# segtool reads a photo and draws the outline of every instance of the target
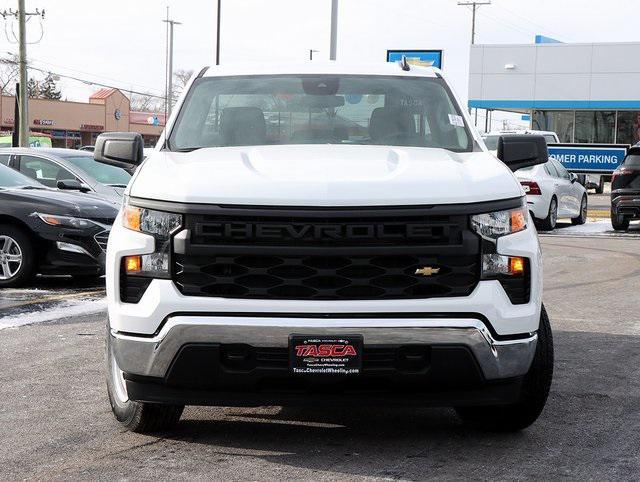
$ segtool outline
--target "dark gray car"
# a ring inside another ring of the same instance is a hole
[[[48,187],[76,190],[93,193],[94,195],[117,205],[121,204],[124,190],[131,177],[130,173],[120,168],[99,163],[95,161],[91,152],[58,148],[0,148],[0,163],[12,168]]]

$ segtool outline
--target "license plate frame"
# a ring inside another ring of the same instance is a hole
[[[362,365],[364,342],[364,336],[356,334],[336,335],[290,334],[288,343],[289,349],[289,369],[295,375],[328,376],[360,375],[362,371]]]

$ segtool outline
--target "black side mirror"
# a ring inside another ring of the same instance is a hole
[[[144,143],[141,135],[137,133],[123,132],[112,132],[99,135],[96,140],[94,154],[94,159],[99,162],[110,165],[127,169],[133,169],[143,162],[143,151]]]
[[[578,176],[574,173],[569,173],[570,177],[570,181],[571,183],[575,183],[578,179]]]
[[[509,167],[514,172],[520,169],[548,162],[548,151],[546,142],[543,136],[535,135],[505,135],[498,138],[497,157]]]
[[[75,190],[83,192],[89,192],[90,188],[76,179],[69,179],[65,180],[61,180],[57,181],[57,188],[61,190]]]

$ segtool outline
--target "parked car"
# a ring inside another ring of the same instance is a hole
[[[495,155],[497,148],[498,140],[500,136],[507,135],[539,135],[543,136],[547,144],[559,143],[559,139],[556,133],[551,131],[545,131],[531,130],[525,129],[527,130],[511,130],[493,131],[483,134],[482,138],[488,150],[493,152]]]
[[[55,148],[5,148],[0,150],[0,162],[26,175],[36,181],[48,187],[91,193],[117,205],[121,204],[123,191],[131,177],[130,173],[120,167],[110,166],[96,162],[90,152],[69,149]]]
[[[553,376],[552,331],[543,305],[540,247],[528,215],[524,191],[512,171],[548,160],[547,146],[541,135],[503,137],[500,161],[481,147],[482,141],[440,70],[393,63],[313,63],[302,64],[244,65],[200,69],[176,109],[181,114],[167,132],[167,144],[143,161],[142,136],[130,132],[102,134],[96,141],[95,159],[108,164],[140,166],[126,192],[126,201],[112,231],[107,252],[107,387],[113,413],[127,428],[140,432],[167,429],[180,418],[184,405],[368,404],[375,403],[454,406],[464,421],[493,429],[517,431],[532,424],[542,412]],[[271,129],[266,119],[281,114],[282,126]]]
[[[117,213],[116,206],[90,195],[84,195],[47,188],[20,173],[0,164],[0,287],[13,287],[27,284],[36,273],[47,274],[67,274],[79,277],[98,276],[104,272],[105,252],[109,233]]]
[[[550,159],[547,163],[518,170],[516,174],[527,196],[527,206],[534,220],[541,230],[551,230],[555,229],[558,218],[571,218],[571,223],[577,225],[586,223],[588,198],[586,189],[577,180],[577,176],[567,171],[562,164],[554,159]]]
[[[622,164],[613,172],[611,190],[611,219],[612,225],[615,230],[627,230],[631,221],[640,219],[640,144],[630,148]]]

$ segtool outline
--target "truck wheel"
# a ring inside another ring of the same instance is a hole
[[[113,414],[118,421],[131,431],[139,433],[147,433],[163,431],[170,429],[176,425],[183,411],[184,406],[146,403],[129,400],[123,374],[117,365],[111,346],[110,335],[107,331],[106,355],[107,361],[107,388],[109,399]]]
[[[32,279],[36,267],[35,252],[31,241],[24,231],[14,226],[13,225],[0,225],[0,287],[16,287],[24,285]]]
[[[547,217],[539,222],[540,229],[546,231],[551,231],[555,229],[557,221],[558,205],[557,199],[554,195],[550,203],[548,215]]]
[[[487,430],[507,432],[519,431],[533,424],[542,412],[547,399],[551,384],[553,373],[553,361],[554,357],[552,333],[547,314],[543,304],[542,308],[535,356],[531,366],[524,378],[519,401],[513,404],[500,406],[460,407],[456,408],[457,413],[465,422]]]
[[[572,224],[575,225],[582,225],[586,223],[587,217],[587,197],[585,194],[582,199],[580,209],[580,213],[578,217],[574,218],[571,219]]]
[[[626,219],[622,216],[620,216],[616,215],[612,212],[610,217],[613,229],[616,230],[626,231],[629,227],[630,221],[629,219]]]

